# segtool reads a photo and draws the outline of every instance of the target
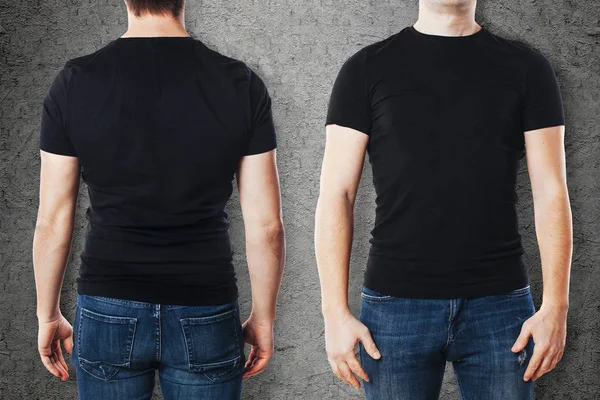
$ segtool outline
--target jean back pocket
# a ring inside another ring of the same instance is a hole
[[[185,318],[180,319],[188,355],[189,368],[191,372],[200,372],[213,382],[218,382],[226,380],[240,370],[242,359],[241,340],[241,330],[238,326],[239,322],[236,309],[212,316]]]
[[[137,321],[137,318],[104,315],[81,307],[77,337],[78,360],[82,369],[99,379],[108,380],[115,376],[121,367],[130,367],[131,355]]]

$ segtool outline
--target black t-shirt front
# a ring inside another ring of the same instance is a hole
[[[428,35],[409,27],[391,37],[362,49],[344,64],[334,85],[326,123],[352,128],[369,135],[368,151],[376,194],[376,215],[364,285],[382,293],[400,297],[431,298],[473,297],[503,293],[526,285],[528,280],[518,228],[516,208],[516,183],[519,164],[524,154],[524,132],[564,124],[561,96],[552,67],[540,53],[526,45],[500,38],[483,29],[469,36],[451,37]]]
[[[242,157],[269,151],[276,147],[269,94],[260,78],[243,63],[219,54],[192,37],[118,38],[95,53],[69,61],[59,73],[44,101],[41,130],[40,146],[45,152],[78,157],[82,171],[82,177],[88,188],[90,204],[86,214],[88,222],[78,284],[79,293],[166,304],[223,304],[238,297],[225,205],[232,194],[232,180]]]

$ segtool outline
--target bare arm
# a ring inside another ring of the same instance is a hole
[[[358,362],[354,353],[354,348],[360,340],[373,358],[379,358],[379,354],[366,327],[351,315],[348,305],[348,274],[353,235],[353,222],[354,204],[361,175],[368,140],[368,136],[356,130],[330,124],[327,128],[327,138],[321,175],[320,192],[316,213],[315,228],[315,245],[322,295],[322,309],[325,320],[327,349],[328,356],[332,369],[337,376],[356,388],[361,387],[353,373],[367,381],[368,377]]]
[[[352,129],[330,124],[327,128],[327,136],[320,183],[320,193],[316,210],[315,231],[315,248],[322,292],[322,312],[327,315],[349,312],[348,303],[348,273],[353,236],[354,203],[361,176],[368,140],[368,136]]]
[[[76,157],[58,155],[41,151],[41,166],[39,206],[33,245],[33,258],[37,297],[37,315],[39,323],[38,343],[40,355],[45,366],[53,374],[64,379],[68,378],[67,368],[60,349],[60,340],[65,340],[64,345],[69,353],[72,348],[72,329],[60,312],[60,294],[71,244],[76,204],[80,178],[79,162]]]
[[[282,217],[280,191],[276,162],[276,152],[273,150],[269,152],[244,157],[240,164],[237,176],[240,202],[245,226],[247,259],[251,283],[252,297],[252,310],[251,315],[244,325],[244,334],[247,342],[253,346],[246,365],[245,378],[253,376],[263,371],[273,353],[273,326],[275,318],[277,298],[281,282],[285,258],[285,238]]]
[[[572,219],[567,186],[564,145],[564,127],[554,127],[526,133],[527,161],[531,182],[535,211],[535,220],[536,232],[540,251],[543,274],[543,305],[554,308],[567,309],[569,304],[569,283],[572,252]]]
[[[536,232],[540,251],[543,277],[543,302],[538,313],[524,324],[523,332],[517,343],[521,349],[521,343],[526,343],[530,336],[534,337],[535,346],[534,355],[525,374],[525,379],[536,379],[552,369],[561,358],[564,349],[566,333],[566,319],[569,302],[569,285],[572,248],[572,219],[566,180],[566,174],[564,144],[564,125],[525,132],[528,166],[534,200]]]

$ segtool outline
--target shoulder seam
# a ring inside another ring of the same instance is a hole
[[[367,110],[370,116],[371,116],[372,112],[371,105],[371,92],[369,82],[369,77],[367,59],[367,52],[365,52],[364,55],[364,61],[363,59],[364,66],[365,90],[365,97],[366,95],[368,109]],[[371,126],[369,126],[369,131],[371,130]]]
[[[531,64],[531,59],[533,51],[533,47],[528,45],[529,49],[526,62],[525,78],[524,87],[524,95],[526,96],[528,91],[529,75],[530,68]]]
[[[65,114],[63,118],[64,120],[64,125],[65,131],[68,137],[70,137],[69,132],[68,123],[67,125],[68,120],[69,102],[69,90],[71,81],[73,74],[73,68],[75,64],[70,60],[65,63],[64,68],[68,68],[68,74],[66,83],[65,88]]]

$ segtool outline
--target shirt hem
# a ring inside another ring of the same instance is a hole
[[[383,261],[379,258],[370,257],[369,264],[365,273],[364,286],[385,295],[402,298],[435,299],[452,299],[481,297],[504,294],[527,286],[529,282],[527,271],[521,255],[516,255],[492,262],[470,263],[461,264],[464,269],[451,268],[441,265],[429,266],[430,272],[426,265],[420,265],[416,271],[413,265],[389,260]],[[477,270],[477,278],[471,275]],[[427,271],[425,277],[423,271]],[[469,274],[464,273],[469,270]]]
[[[77,293],[82,295],[108,297],[118,299],[165,305],[200,306],[214,306],[228,304],[234,301],[238,298],[238,293],[237,286],[233,284],[218,288],[209,288],[189,286],[185,287],[178,285],[170,285],[163,283],[153,283],[113,282],[96,282],[79,280],[77,283]]]

